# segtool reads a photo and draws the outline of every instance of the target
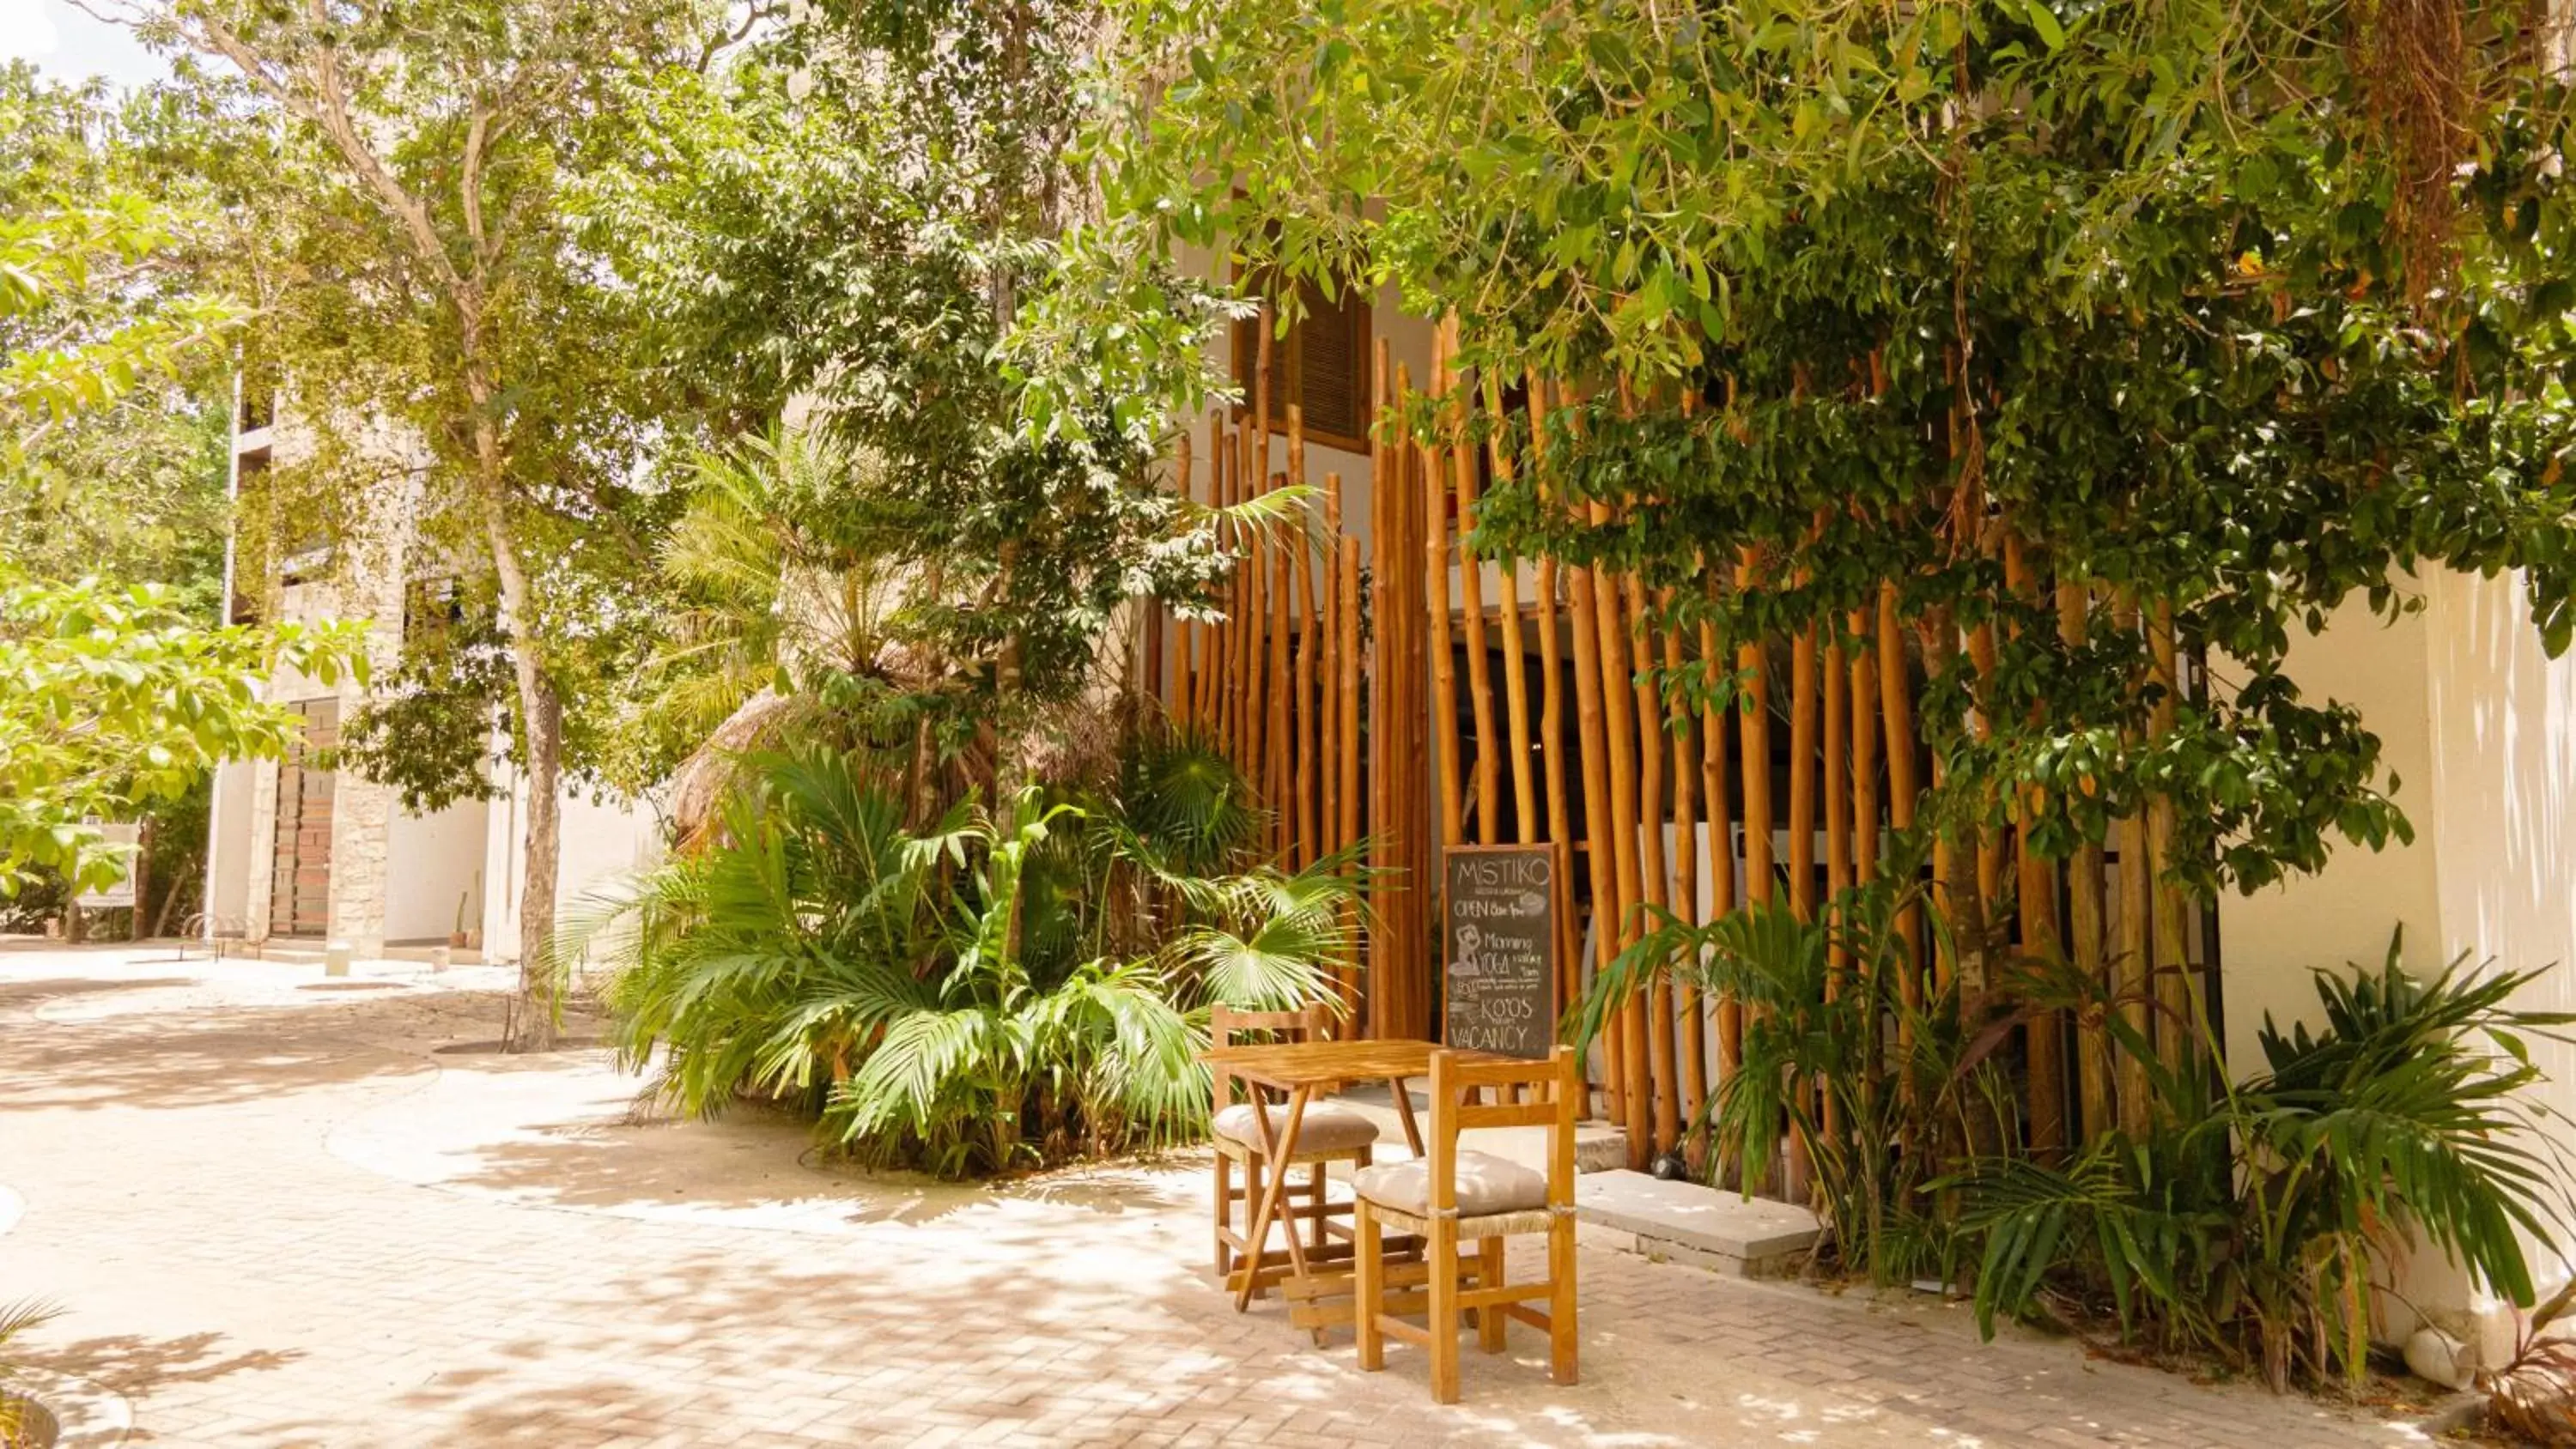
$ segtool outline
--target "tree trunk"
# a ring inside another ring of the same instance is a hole
[[[506,1051],[544,1051],[554,1046],[559,986],[546,955],[555,916],[560,847],[561,699],[545,674],[530,586],[511,531],[504,494],[500,437],[488,414],[474,425],[480,504],[499,587],[502,628],[510,640],[524,739],[523,783],[527,794],[520,900],[520,973],[518,991],[506,1016],[503,1041]]]

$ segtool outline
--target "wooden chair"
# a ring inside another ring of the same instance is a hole
[[[1392,1335],[1427,1348],[1434,1401],[1453,1404],[1459,1397],[1459,1329],[1462,1312],[1475,1311],[1480,1345],[1487,1353],[1504,1350],[1506,1320],[1514,1318],[1549,1331],[1553,1381],[1571,1385],[1577,1380],[1574,1142],[1583,1089],[1575,1053],[1562,1045],[1544,1062],[1497,1061],[1441,1051],[1431,1059],[1431,1137],[1426,1158],[1356,1172],[1356,1276],[1358,1356],[1362,1369],[1383,1369],[1385,1336]],[[1424,1327],[1396,1316],[1384,1248],[1389,1229],[1420,1235],[1426,1241]],[[1549,1153],[1546,1173],[1459,1146],[1461,1133],[1478,1128],[1545,1126]],[[1514,1285],[1505,1277],[1504,1248],[1508,1236],[1544,1232],[1548,1239],[1546,1279]],[[1475,1243],[1475,1259],[1461,1264],[1461,1243]],[[1490,1089],[1491,1104],[1476,1100]]]
[[[1333,1163],[1348,1163],[1354,1170],[1370,1166],[1378,1129],[1376,1122],[1354,1109],[1327,1102],[1312,1103],[1302,1118],[1296,1152],[1286,1165],[1269,1163],[1256,1113],[1267,1113],[1272,1141],[1286,1124],[1286,1108],[1259,1101],[1259,1090],[1245,1086],[1249,1100],[1234,1101],[1237,1084],[1220,1062],[1215,1069],[1212,1135],[1214,1146],[1214,1260],[1221,1281],[1232,1282],[1240,1260],[1249,1258],[1257,1293],[1264,1292],[1287,1273],[1287,1255],[1278,1249],[1265,1252],[1249,1239],[1249,1226],[1270,1172],[1305,1167],[1310,1171],[1304,1186],[1289,1182],[1280,1216],[1291,1233],[1304,1221],[1312,1250],[1322,1250],[1331,1236],[1347,1238],[1350,1204],[1332,1205],[1327,1196],[1328,1172]],[[1211,1040],[1214,1047],[1237,1045],[1240,1036],[1261,1032],[1282,1043],[1321,1040],[1328,1009],[1315,1003],[1298,1011],[1240,1011],[1219,1004],[1211,1010]],[[1243,1185],[1232,1183],[1236,1167],[1242,1170]],[[1239,1227],[1234,1206],[1244,1205]]]

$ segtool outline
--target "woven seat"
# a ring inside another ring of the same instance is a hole
[[[1480,1348],[1495,1354],[1506,1348],[1506,1323],[1513,1318],[1549,1331],[1552,1379],[1564,1385],[1577,1381],[1573,1180],[1575,1123],[1584,1087],[1572,1049],[1559,1046],[1547,1062],[1471,1060],[1451,1052],[1436,1053],[1431,1062],[1432,1129],[1424,1158],[1355,1173],[1355,1308],[1361,1368],[1383,1370],[1386,1336],[1421,1345],[1430,1354],[1430,1385],[1435,1401],[1454,1404],[1459,1396],[1459,1327],[1466,1312],[1475,1314]],[[1544,1174],[1492,1155],[1459,1148],[1460,1133],[1480,1127],[1546,1127],[1549,1165]],[[1424,1242],[1424,1293],[1392,1293],[1386,1251],[1389,1231],[1418,1235]],[[1508,1282],[1503,1245],[1508,1235],[1547,1234],[1547,1274],[1541,1282]],[[1427,1318],[1419,1327],[1390,1310],[1414,1302]],[[1461,1241],[1476,1242],[1474,1253],[1461,1257]]]
[[[1461,1219],[1545,1209],[1549,1182],[1543,1174],[1504,1158],[1471,1150],[1460,1150],[1455,1161],[1455,1215]],[[1381,1208],[1419,1218],[1431,1217],[1431,1162],[1420,1159],[1368,1168],[1353,1175],[1354,1193]]]
[[[1302,1162],[1319,1157],[1345,1157],[1355,1148],[1374,1145],[1380,1132],[1376,1122],[1356,1110],[1329,1103],[1312,1104],[1302,1117],[1296,1160]],[[1259,1155],[1262,1141],[1252,1103],[1238,1103],[1217,1110],[1210,1124],[1221,1148],[1231,1142]],[[1285,1127],[1286,1109],[1272,1105],[1266,1109],[1271,1137],[1274,1141]]]

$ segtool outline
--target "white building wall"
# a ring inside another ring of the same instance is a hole
[[[383,930],[392,942],[444,942],[455,928],[476,929],[482,924],[488,803],[480,800],[460,802],[425,817],[397,810],[389,821]]]
[[[2428,834],[2436,864],[2444,961],[2456,955],[2518,971],[2550,968],[2520,994],[2520,1004],[2536,1010],[2576,1011],[2576,654],[2549,660],[2530,621],[2525,587],[2520,577],[2448,574],[2431,581],[2429,697],[2438,746],[2432,784],[2439,806]],[[2576,1045],[2532,1039],[2532,1058],[2551,1079],[2542,1101],[2554,1118],[2562,1147],[2576,1152]],[[2564,1281],[2571,1265],[2559,1256],[2533,1266],[2542,1282]]]
[[[2517,970],[2553,967],[2521,994],[2525,1006],[2576,1011],[2576,712],[2576,656],[2550,660],[2542,652],[2520,579],[2440,572],[2414,585],[2426,602],[2424,612],[2384,625],[2356,602],[2293,647],[2289,670],[2312,694],[2352,703],[2382,740],[2417,841],[2378,853],[2344,845],[2323,873],[2249,898],[2230,896],[2220,903],[2229,1054],[2240,1074],[2259,1067],[2255,1034],[2266,1009],[2282,1021],[2318,1019],[2308,967],[2381,962],[2391,927],[2404,924],[2407,968],[2428,977],[2460,956]],[[2382,1301],[2382,1332],[2402,1338],[2423,1315],[2472,1340],[2490,1363],[2509,1348],[2513,1316],[2500,1304],[2471,1293],[2463,1271],[2421,1248],[2395,1270],[2398,1294]],[[2531,1103],[2557,1120],[2566,1147],[2576,1151],[2576,1047],[2533,1040],[2532,1055],[2550,1078]],[[2545,1294],[2571,1271],[2564,1258],[2544,1251],[2532,1263]]]
[[[622,878],[658,860],[664,831],[651,801],[595,800],[568,788],[561,797],[557,913],[581,909],[585,898],[614,889]],[[525,857],[525,788],[513,775],[507,795],[488,804],[483,852],[485,879],[496,884],[483,893],[483,960],[517,963],[520,952],[520,879]]]
[[[214,773],[214,798],[209,823],[210,839],[207,857],[206,918],[202,933],[205,939],[251,936],[250,887],[256,767],[248,761],[226,761]]]
[[[2330,699],[2354,705],[2383,744],[2383,763],[2398,781],[2393,797],[2417,828],[2416,844],[2392,844],[2378,852],[2337,840],[2329,869],[2246,896],[2230,891],[2219,902],[2226,1054],[2240,1076],[2259,1068],[2258,1034],[2267,1011],[2281,1024],[2321,1021],[2311,971],[2357,962],[2374,967],[2383,962],[2393,929],[2404,926],[2406,962],[2419,972],[2444,958],[2432,834],[2437,793],[2427,675],[2428,617],[2422,613],[2382,622],[2357,598],[2330,617],[2325,632],[2294,638],[2286,668],[2312,706]]]

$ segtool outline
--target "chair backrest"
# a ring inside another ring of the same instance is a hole
[[[1453,1214],[1456,1208],[1456,1166],[1460,1134],[1471,1129],[1501,1127],[1542,1127],[1547,1130],[1548,1201],[1552,1208],[1570,1209],[1574,1200],[1576,1127],[1585,1097],[1576,1050],[1559,1044],[1545,1060],[1492,1059],[1448,1050],[1434,1052],[1431,1063],[1430,1205],[1435,1215]],[[1490,1092],[1492,1101],[1478,1100]]]
[[[1239,1044],[1241,1037],[1264,1032],[1273,1042],[1300,1043],[1321,1039],[1327,1023],[1327,1008],[1321,1003],[1312,1003],[1300,1009],[1260,1011],[1235,1009],[1220,1003],[1210,1007],[1210,1045],[1218,1049]],[[1233,1101],[1233,1076],[1220,1064],[1216,1067],[1212,1084],[1215,1106],[1222,1109]]]

